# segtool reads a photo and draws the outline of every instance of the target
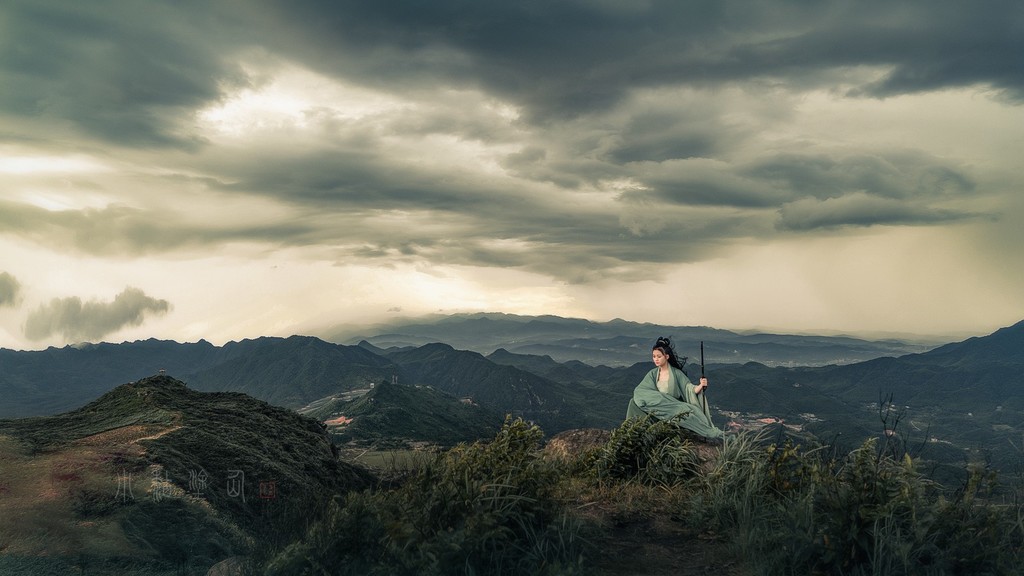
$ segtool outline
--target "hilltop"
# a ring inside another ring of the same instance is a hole
[[[45,557],[54,570],[61,566],[117,572],[136,565],[149,571],[184,567],[191,571],[232,556],[252,554],[254,540],[288,537],[305,522],[297,519],[333,495],[369,486],[373,479],[367,471],[338,460],[325,428],[319,422],[239,393],[199,393],[172,377],[160,375],[121,385],[82,408],[54,416],[0,421],[0,457],[5,462],[0,475],[0,538],[5,543],[1,566],[36,565]]]

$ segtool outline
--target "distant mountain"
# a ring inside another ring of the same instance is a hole
[[[585,388],[577,383],[563,384],[512,367],[495,364],[476,352],[460,351],[444,344],[432,344],[416,348],[382,349],[371,346],[347,346],[329,343],[312,337],[294,336],[287,338],[264,337],[215,347],[208,343],[184,344],[152,340],[132,343],[91,345],[35,352],[4,351],[0,361],[0,394],[9,394],[13,400],[0,405],[0,416],[23,416],[53,413],[83,405],[132,375],[149,374],[164,367],[196,390],[241,392],[279,406],[296,409],[342,393],[397,379],[401,384],[429,386],[458,398],[471,398],[479,405],[503,415],[507,412],[535,420],[553,433],[572,427],[615,425],[621,409],[608,410],[605,390]]]
[[[554,316],[526,316],[480,313],[432,317],[397,322],[358,332],[350,330],[329,332],[323,335],[328,340],[343,343],[362,342],[382,349],[418,347],[433,342],[444,342],[456,348],[489,354],[499,349],[522,355],[548,356],[558,362],[579,361],[590,365],[628,366],[646,359],[653,343],[660,335],[672,337],[680,355],[697,357],[700,342],[704,341],[708,361],[720,363],[742,363],[754,361],[768,365],[809,366],[852,363],[885,356],[894,356],[927,351],[935,342],[916,342],[892,339],[868,340],[844,336],[820,336],[744,333],[698,326],[673,326],[631,322],[618,319],[607,322],[599,322]]]
[[[923,407],[950,408],[960,405],[989,412],[997,407],[1017,411],[1024,410],[1024,321],[988,335],[946,345],[925,353],[878,359],[852,365],[793,370],[793,374],[810,375],[838,396],[858,402],[867,400],[880,389],[895,394],[900,403]]]
[[[966,365],[975,366],[1007,365],[1018,366],[1024,365],[1024,320],[1011,326],[1002,328],[987,336],[970,338],[961,342],[946,344],[920,356],[924,361],[949,367]]]
[[[546,355],[519,354],[500,348],[487,356],[488,360],[500,364],[516,367],[559,382],[575,383],[619,393],[626,391],[631,393],[633,388],[653,366],[649,361],[639,362],[627,367],[592,366],[576,360],[558,362]]]
[[[713,376],[717,384],[713,389],[716,404],[740,411],[758,411],[802,425],[823,439],[841,433],[852,440],[884,432],[878,402],[890,398],[901,419],[899,432],[922,444],[922,455],[945,464],[989,458],[999,469],[1014,470],[1024,465],[1024,321],[988,335],[942,346],[931,351],[840,366],[785,368],[772,368],[755,364],[715,368]]]
[[[313,337],[293,336],[288,338],[262,338],[229,343],[223,347],[225,361],[199,371],[187,372],[182,376],[195,389],[207,391],[240,391],[279,406],[298,408],[318,399],[343,391],[366,388],[372,383],[390,380],[401,373],[401,369],[384,357],[358,346],[343,346],[329,343]]]
[[[157,376],[118,386],[81,409],[53,416],[0,421],[0,456],[3,460],[0,506],[0,534],[5,535],[5,566],[15,565],[19,556],[35,568],[43,557],[51,568],[38,573],[99,573],[98,567],[120,566],[114,573],[136,573],[130,565],[142,563],[156,574],[188,567],[188,573],[204,573],[211,564],[237,554],[252,554],[251,539],[287,538],[302,532],[309,517],[334,495],[368,487],[373,480],[367,472],[337,459],[324,427],[316,421],[241,394],[196,392],[172,377]]]
[[[189,344],[151,340],[142,342],[91,345],[35,352],[3,351],[0,362],[0,395],[9,393],[13,401],[0,405],[0,416],[26,416],[75,408],[99,396],[127,377],[166,368],[195,390],[241,392],[282,407],[297,409],[346,392],[396,380],[402,384],[431,387],[460,399],[471,398],[478,405],[503,415],[507,412],[539,422],[551,433],[578,426],[614,426],[621,418],[623,399],[586,378],[563,383],[490,361],[478,353],[458,350],[444,344],[431,344],[415,348],[382,349],[369,345],[349,346],[334,344],[312,337],[294,336],[287,338],[268,337],[232,342],[218,348],[205,342]],[[576,370],[586,370],[585,365],[577,363]]]
[[[618,400],[603,390],[570,384],[563,384],[514,367],[496,364],[476,352],[457,350],[446,344],[434,343],[410,350],[390,352],[387,357],[402,368],[410,381],[405,383],[431,386],[459,398],[468,398],[480,405],[535,421],[550,433],[578,427],[609,427],[621,421],[620,410],[609,410],[609,402]]]
[[[281,406],[296,408],[335,392],[366,387],[369,382],[389,380],[401,370],[388,360],[361,347],[332,344],[312,337],[294,336],[288,338],[267,337],[215,346],[205,341],[181,344],[173,341],[149,340],[118,344],[90,344],[37,351],[15,351],[0,349],[0,396],[5,399],[0,405],[0,417],[23,417],[53,414],[80,407],[121,383],[164,372],[185,381],[195,389],[207,391],[239,391]]]
[[[119,384],[156,374],[162,370],[178,375],[205,369],[225,359],[222,350],[205,341],[181,344],[176,342],[150,339],[130,343],[116,344],[104,343],[50,348],[40,351],[17,351],[0,349],[0,395],[4,400],[0,405],[0,418],[54,414],[82,406]]]
[[[425,443],[446,447],[462,442],[470,442],[494,436],[501,427],[504,417],[503,413],[468,402],[429,387],[404,385],[383,382],[360,394],[353,394],[326,402],[304,411],[305,415],[327,423],[332,438],[339,444],[355,443],[379,447],[403,447],[418,443]]]

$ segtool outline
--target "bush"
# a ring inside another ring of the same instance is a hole
[[[543,434],[538,427],[508,418],[493,442],[486,444],[460,445],[423,468],[398,489],[387,491],[353,493],[333,501],[324,520],[314,525],[307,537],[286,550],[268,565],[268,574],[357,574],[361,575],[390,574],[530,574],[549,575],[582,573],[581,558],[583,542],[579,535],[580,525],[562,512],[552,493],[559,474],[538,452]]]
[[[593,465],[594,473],[602,479],[636,481],[648,485],[672,486],[694,477],[699,473],[700,462],[686,433],[671,421],[657,421],[650,417],[628,419],[613,431],[607,444],[596,456]]]
[[[911,457],[898,458],[880,451],[872,438],[840,460],[826,460],[816,451],[804,451],[789,443],[761,448],[748,441],[740,450],[725,451],[717,469],[709,476],[697,500],[702,502],[690,519],[731,535],[739,554],[752,560],[762,573],[805,573],[847,575],[872,574],[1019,574],[1024,552],[1024,525],[1020,506],[1003,507],[978,504],[976,495],[986,493],[987,476],[980,470],[971,475],[973,479],[950,500],[944,496],[940,486],[921,475]]]

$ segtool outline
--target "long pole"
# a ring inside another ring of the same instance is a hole
[[[704,351],[704,344],[702,340],[700,343],[701,372],[701,378],[705,377]]]

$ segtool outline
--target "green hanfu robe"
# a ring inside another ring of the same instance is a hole
[[[649,415],[659,420],[674,420],[678,425],[706,438],[722,438],[723,432],[712,424],[709,406],[704,392],[699,395],[694,392],[695,387],[686,375],[678,368],[670,367],[669,394],[661,392],[658,388],[657,383],[659,368],[652,369],[637,386],[627,409],[626,419]]]

